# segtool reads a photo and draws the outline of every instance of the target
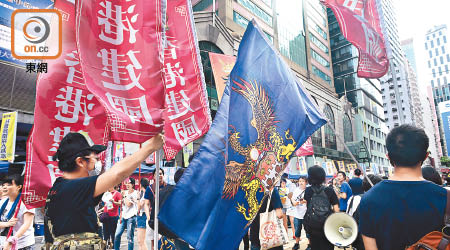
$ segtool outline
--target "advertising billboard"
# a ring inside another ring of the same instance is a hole
[[[441,119],[441,127],[444,135],[447,152],[447,156],[449,155],[450,149],[450,101],[446,101],[438,104],[439,111]]]

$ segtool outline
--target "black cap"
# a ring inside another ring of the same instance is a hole
[[[105,150],[108,147],[101,145],[90,145],[85,137],[80,133],[68,133],[62,140],[56,153],[53,157],[54,160],[58,160],[67,159],[74,156],[78,153],[84,150],[90,150],[96,153],[99,153]]]

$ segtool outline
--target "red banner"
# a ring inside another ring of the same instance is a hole
[[[79,53],[86,85],[91,92],[98,98],[105,107],[111,124],[111,139],[115,141],[123,141],[141,143],[152,137],[163,129],[162,111],[164,107],[164,91],[161,56],[162,52],[162,8],[160,0],[150,1],[92,0],[79,0],[77,4],[77,25],[76,30]]]
[[[389,66],[383,34],[380,24],[380,19],[377,7],[377,0],[321,0],[321,2],[333,11],[340,26],[343,36],[359,50],[359,61],[357,73],[358,77],[371,78],[379,78],[385,75]]]
[[[234,66],[237,57],[209,52],[209,56],[213,73],[217,92],[219,101],[220,103],[226,84],[226,82]]]
[[[165,142],[164,149],[167,160],[171,160],[184,146],[200,137],[209,130],[211,122],[209,111],[206,88],[203,73],[200,55],[196,37],[190,0],[171,0],[167,2],[167,23],[166,36],[167,40],[166,47],[164,51],[164,65],[166,96],[165,125],[164,124],[165,137]]]
[[[295,152],[296,156],[303,156],[314,155],[314,151],[312,142],[311,138],[312,137],[308,138],[306,142]]]
[[[75,42],[75,7],[70,1],[57,0],[54,7],[61,12],[63,20],[62,24],[63,54],[57,59],[47,61],[48,67],[48,73],[39,75],[37,82],[35,111],[34,116],[34,127],[27,143],[27,159],[23,195],[25,204],[29,207],[39,207],[44,206],[47,194],[56,177],[61,175],[56,163],[51,158],[56,152],[63,137],[70,132],[82,132],[90,138],[94,143],[106,145],[107,135],[105,110],[93,94],[88,91],[84,83]],[[56,27],[52,22],[52,28]]]

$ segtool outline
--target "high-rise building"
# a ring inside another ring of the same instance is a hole
[[[445,156],[450,154],[446,150],[444,137],[442,131],[442,122],[440,120],[438,104],[442,102],[450,100],[450,73],[449,69],[450,65],[450,48],[448,38],[448,31],[446,25],[440,25],[434,27],[427,32],[425,36],[425,44],[424,44],[426,52],[428,69],[428,78],[433,96],[439,128],[441,136],[441,146]]]
[[[442,157],[442,150],[440,144],[440,139],[439,130],[437,126],[437,118],[436,114],[433,110],[434,110],[433,98],[428,96],[425,92],[419,95],[420,89],[419,77],[417,74],[416,59],[414,45],[414,41],[413,38],[402,41],[401,44],[407,60],[405,63],[408,67],[408,78],[411,88],[411,98],[414,111],[414,124],[424,129],[428,136],[430,141],[430,148],[431,156],[436,166],[440,166],[440,157]],[[424,84],[422,84],[422,89],[426,90]],[[431,164],[431,162],[425,162],[425,164]]]
[[[299,80],[308,91],[329,121],[329,123],[318,130],[311,136],[314,147],[315,157],[308,157],[306,161],[308,166],[317,163],[322,164],[333,160],[351,163],[351,156],[345,152],[343,144],[338,142],[337,136],[347,141],[353,141],[355,137],[354,114],[347,101],[339,99],[334,87],[332,70],[326,9],[318,0],[224,0],[215,2],[217,16],[212,13],[213,0],[193,1],[193,6],[197,30],[205,72],[205,77],[207,84],[213,92],[215,91],[214,82],[209,66],[207,51],[214,48],[216,53],[236,55],[240,40],[249,21],[254,19],[273,43]]]
[[[384,123],[384,115],[380,81],[376,79],[357,78],[358,55],[357,49],[349,42],[345,38],[342,34],[335,16],[330,8],[328,10],[329,29],[335,88],[339,97],[344,97],[349,100],[356,111],[355,121],[356,135],[355,141],[363,142],[367,149],[371,157],[360,161],[368,163],[366,166],[374,164],[381,167],[383,173],[389,172],[389,163],[386,157],[385,137],[388,131]]]
[[[396,18],[396,12],[394,7],[393,0],[381,0],[379,8],[381,25],[384,32],[384,37],[390,63],[390,67],[388,73],[380,79],[382,88],[384,112],[386,119],[386,124],[390,130],[391,129],[402,124],[413,123],[415,118],[414,116],[415,112],[413,102],[410,98],[414,98],[414,94],[411,93],[412,88],[408,80],[408,67],[405,63],[405,57],[399,39]]]

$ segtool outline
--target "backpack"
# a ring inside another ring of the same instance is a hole
[[[447,189],[447,200],[445,213],[444,218],[444,228],[440,231],[433,231],[429,233],[423,237],[417,242],[411,246],[407,247],[406,250],[450,250],[450,191]]]
[[[320,188],[315,187],[311,187],[313,192],[310,202],[307,203],[307,209],[306,213],[304,217],[304,221],[305,225],[312,230],[319,231],[317,230],[323,231],[323,227],[326,219],[332,212],[331,208],[331,204],[328,197],[325,192],[325,187],[321,186]]]
[[[358,196],[361,202],[362,194],[359,194],[359,195],[352,196],[351,200],[347,209],[347,211],[346,213],[352,216],[359,225],[359,216],[360,218],[359,206],[360,202],[356,205],[357,207],[353,213],[354,214],[350,214],[350,212],[355,204],[353,203],[357,203],[355,201],[355,197]]]

